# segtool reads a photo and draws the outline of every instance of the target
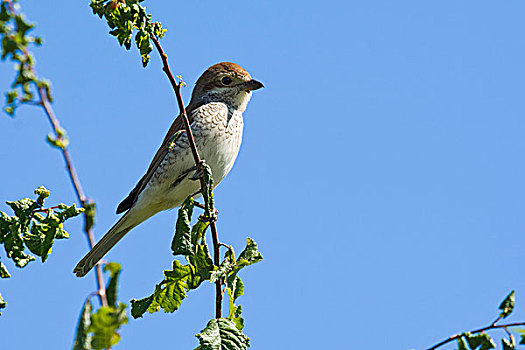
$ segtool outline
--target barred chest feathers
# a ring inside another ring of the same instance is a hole
[[[204,159],[212,169],[215,184],[218,184],[228,173],[232,168],[239,151],[242,140],[243,128],[243,119],[242,112],[237,109],[233,110],[223,103],[219,102],[213,102],[201,106],[196,114],[192,128],[194,130],[195,141],[202,159]]]
[[[232,168],[239,151],[242,140],[243,128],[243,120],[242,113],[238,110],[231,111],[225,103],[219,102],[211,102],[201,106],[192,112],[193,122],[191,126],[195,142],[200,155],[212,169],[215,187],[220,183]],[[189,194],[197,192],[200,188],[200,181],[190,180],[196,171],[190,171],[195,165],[186,134],[184,132],[175,142],[174,149],[168,153],[144,191],[139,197],[137,205],[140,206],[147,201],[150,208],[157,211],[169,209],[180,205]]]

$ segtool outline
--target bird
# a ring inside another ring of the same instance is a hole
[[[222,62],[209,67],[197,80],[193,90],[190,103],[185,107],[196,146],[201,158],[210,166],[215,186],[219,184],[233,167],[241,145],[244,125],[243,114],[252,96],[252,91],[265,87],[262,83],[252,78],[248,72],[239,65],[229,62]],[[130,230],[159,212],[180,206],[187,197],[196,194],[200,189],[200,182],[195,179],[199,176],[184,127],[183,116],[179,115],[174,121],[144,175],[129,194],[117,207],[117,214],[125,213],[80,261],[73,270],[77,277],[85,276]]]

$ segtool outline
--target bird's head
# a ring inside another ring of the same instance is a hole
[[[231,109],[240,111],[241,113],[245,110],[253,91],[265,87],[262,83],[256,80],[252,79],[249,73],[237,64],[228,62],[224,62],[213,65],[209,68],[199,77],[193,90],[192,97],[190,104],[196,106],[203,103],[216,102],[223,102]]]

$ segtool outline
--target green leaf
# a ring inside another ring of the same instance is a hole
[[[258,262],[262,260],[263,258],[257,248],[257,243],[253,240],[251,238],[247,238],[247,243],[246,247],[241,253],[238,258],[237,263],[238,265],[241,264],[244,266],[248,266]]]
[[[15,111],[16,107],[14,106],[5,106],[3,109],[5,113],[11,116],[14,116]]]
[[[133,299],[131,301],[131,313],[132,317],[136,319],[137,318],[142,317],[144,313],[146,313],[153,302],[155,298],[155,293],[145,298],[139,300]],[[154,311],[151,312],[155,312],[155,309]]]
[[[505,350],[515,350],[515,344],[514,339],[511,334],[511,336],[510,340],[508,340],[504,338],[502,338],[502,349]]]
[[[93,336],[91,340],[91,348],[95,350],[106,349],[111,347],[118,343],[120,336],[117,331],[120,327],[128,322],[126,314],[126,305],[120,302],[117,307],[107,306],[100,307],[98,311],[91,315],[91,323],[89,326],[88,331],[93,333]]]
[[[43,206],[44,204],[45,199],[49,197],[50,193],[51,192],[44,187],[45,186],[39,186],[34,192],[38,197],[36,201],[40,206]]]
[[[191,233],[191,243],[193,247],[197,246],[197,242],[205,237],[205,232],[209,225],[209,222],[204,222],[199,220],[195,225],[193,225]]]
[[[171,247],[173,255],[191,255],[193,254],[191,241],[191,237],[190,233],[192,229],[190,222],[192,216],[194,204],[193,202],[193,198],[189,197],[183,202],[178,212],[178,216],[176,224],[176,229],[174,237],[172,241]]]
[[[91,319],[92,305],[89,299],[86,299],[81,312],[80,315],[76,330],[75,341],[73,346],[73,350],[87,350],[91,349],[91,336],[88,331],[91,323]]]
[[[211,259],[207,245],[198,245],[195,254],[188,257],[190,264],[186,265],[182,265],[178,260],[173,260],[172,270],[164,270],[164,280],[156,286],[154,293],[150,296],[139,300],[133,299],[131,302],[131,313],[134,318],[142,317],[145,312],[153,313],[162,309],[166,312],[174,312],[179,308],[182,301],[186,296],[189,290],[198,288],[203,281],[209,279],[211,272],[214,268],[212,259]]]
[[[34,27],[34,24],[27,23],[24,18],[23,15],[19,14],[21,15],[16,15],[14,16],[16,27],[16,31],[20,36],[21,37],[25,36],[27,31],[28,31]]]
[[[107,284],[106,289],[106,294],[108,305],[116,307],[117,305],[117,293],[119,276],[121,271],[121,265],[115,262],[111,262],[104,265],[104,272],[110,271],[110,278]]]
[[[515,292],[513,289],[506,297],[502,302],[499,307],[499,310],[503,310],[501,311],[500,315],[503,319],[510,315],[514,308],[515,304]]]
[[[471,350],[487,350],[495,348],[496,346],[495,344],[489,335],[485,333],[481,333],[476,335],[472,335],[469,333],[465,333],[464,336]]]
[[[119,263],[113,262],[109,262],[104,265],[104,269],[103,267],[104,272],[110,272],[110,276],[113,277],[119,274],[121,270],[121,266]]]
[[[204,350],[246,350],[249,346],[249,338],[241,332],[231,320],[223,318],[210,320],[207,325],[200,333],[196,335],[200,341],[200,345],[199,349]]]
[[[209,280],[211,276],[212,271],[214,270],[214,266],[213,261],[210,255],[208,246],[205,244],[198,244],[196,252],[194,255],[188,257],[190,263],[195,269],[195,276],[192,280],[190,286],[191,289],[195,289],[205,280]]]
[[[4,300],[1,294],[0,295],[0,310],[6,308],[7,303]],[[2,314],[0,311],[0,315]]]
[[[231,273],[229,274],[227,284],[232,285],[236,276],[239,271],[245,267],[256,263],[264,259],[258,250],[256,242],[250,238],[247,238],[247,243],[246,248],[242,251],[237,260],[236,265]]]
[[[21,234],[21,222],[13,222],[9,227],[9,231],[3,238],[4,248],[6,252],[7,257],[12,259],[17,267],[22,268],[26,266],[29,262],[35,260],[35,258],[23,252],[25,248]]]
[[[139,300],[131,300],[132,310],[131,312],[133,317],[142,317],[145,311],[152,313],[160,311],[161,307],[166,312],[172,313],[178,309],[183,299],[187,296],[186,292],[193,288],[197,288],[200,283],[196,283],[195,267],[191,265],[182,265],[178,260],[173,260],[173,269],[164,271],[165,278],[161,283],[157,285],[153,294],[146,298]]]
[[[6,202],[14,212],[15,216],[10,216],[0,211],[0,244],[4,243],[4,248],[6,251],[7,257],[12,259],[18,267],[23,268],[31,261],[35,259],[33,256],[29,255],[24,252],[26,247],[34,254],[41,257],[43,263],[45,262],[56,239],[68,238],[68,234],[63,228],[63,223],[70,218],[78,215],[85,210],[82,208],[77,208],[74,204],[70,206],[63,204],[58,205],[55,209],[43,209],[45,199],[49,196],[49,191],[43,187],[39,187],[33,192],[38,196],[36,200],[27,198],[15,201],[10,201]],[[45,217],[41,212],[47,213]]]
[[[465,342],[462,338],[463,337],[459,337],[457,340],[458,349],[456,350],[467,350],[467,348]]]
[[[235,280],[234,278],[232,285],[233,297],[234,302],[238,297],[244,295],[244,285],[241,279],[237,276],[235,276]]]
[[[1,262],[0,263],[0,278],[7,278],[11,277],[11,276],[8,271],[5,265]]]
[[[241,332],[244,326],[244,319],[241,317],[242,309],[241,305],[236,305],[234,304],[234,300],[235,300],[231,289],[227,288],[229,300],[229,312],[228,319],[232,320],[236,326]]]
[[[10,12],[8,12],[7,4],[6,2],[2,2],[0,8],[0,21],[4,22],[9,21],[11,17]]]

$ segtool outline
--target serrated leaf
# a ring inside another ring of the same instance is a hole
[[[41,186],[33,192],[38,196],[36,200],[27,198],[15,201],[10,201],[6,202],[13,210],[16,216],[11,217],[0,211],[0,244],[3,243],[7,256],[13,260],[18,267],[24,267],[35,258],[26,254],[24,251],[26,247],[34,254],[41,257],[43,263],[45,262],[56,239],[68,238],[68,234],[63,228],[63,223],[70,218],[78,215],[85,210],[82,208],[76,208],[75,204],[69,206],[62,204],[56,206],[56,210],[43,208],[44,201],[49,195],[49,191]],[[41,212],[45,212],[46,216],[42,215]]]
[[[465,333],[464,336],[471,350],[487,350],[495,348],[496,346],[492,339],[488,334],[484,333],[476,334],[477,335],[472,335],[469,333]]]
[[[134,318],[142,317],[145,312],[154,313],[162,309],[166,312],[174,312],[179,308],[182,301],[187,295],[188,291],[196,288],[205,280],[209,279],[210,274],[214,267],[208,249],[207,245],[198,245],[196,253],[188,258],[191,264],[183,265],[177,260],[173,260],[172,270],[164,270],[164,280],[156,286],[154,293],[150,296],[139,300],[134,299],[130,302],[132,307],[131,312]]]
[[[187,295],[186,292],[190,290],[190,286],[195,287],[194,281],[195,277],[195,268],[190,265],[182,265],[178,260],[173,260],[173,269],[164,271],[165,278],[161,283],[157,285],[153,294],[146,298],[138,300],[131,300],[132,309],[131,313],[134,318],[142,317],[145,312],[153,313],[158,311],[162,308],[166,312],[174,312],[179,308],[182,301]]]
[[[502,302],[499,307],[499,310],[503,310],[500,314],[501,318],[505,318],[511,314],[514,308],[515,304],[515,292],[513,289],[506,297]]]
[[[91,336],[88,331],[89,327],[91,323],[91,319],[92,305],[89,299],[86,299],[80,314],[79,319],[76,330],[75,341],[73,346],[73,350],[87,350],[91,349]]]
[[[244,350],[249,348],[249,338],[241,332],[231,320],[223,318],[210,320],[207,325],[197,336],[200,342],[200,350]]]

